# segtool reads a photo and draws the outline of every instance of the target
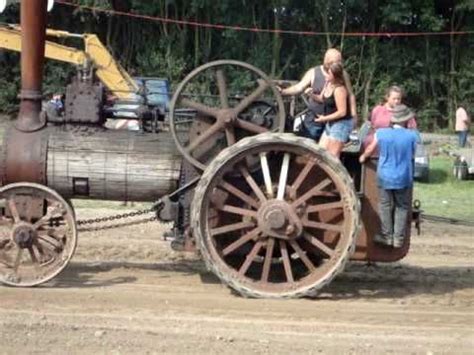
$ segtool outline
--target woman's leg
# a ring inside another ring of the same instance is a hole
[[[327,148],[330,153],[336,157],[339,158],[342,151],[344,147],[344,143],[334,139],[330,138],[328,138],[329,143]]]
[[[318,144],[322,147],[328,150],[329,150],[329,138],[326,133],[327,132],[324,132]]]

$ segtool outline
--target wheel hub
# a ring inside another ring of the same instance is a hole
[[[294,239],[300,236],[303,229],[302,224],[293,207],[290,206],[287,202],[279,200],[270,200],[264,203],[259,210],[257,218],[259,227],[263,232],[263,237],[268,237],[268,236],[286,240]]]
[[[32,246],[37,234],[35,230],[31,224],[27,223],[22,223],[13,228],[12,235],[12,239],[20,248],[24,249],[29,248]]]
[[[225,126],[233,125],[235,121],[237,118],[233,109],[220,109],[218,113],[217,120],[219,121]]]

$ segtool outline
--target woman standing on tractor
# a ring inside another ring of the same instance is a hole
[[[315,122],[320,123],[326,123],[324,132],[319,143],[322,147],[326,148],[330,153],[339,158],[341,152],[345,144],[348,140],[353,127],[353,121],[349,111],[350,111],[349,93],[345,83],[343,65],[339,62],[331,64],[329,68],[327,82],[322,91],[319,95],[313,94],[313,98],[323,103],[324,107],[324,114],[319,115],[315,118]]]

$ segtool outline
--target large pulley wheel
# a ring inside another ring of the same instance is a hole
[[[253,66],[243,62],[228,60],[222,60],[209,63],[195,69],[181,82],[174,94],[170,106],[170,129],[179,150],[190,163],[202,171],[222,149],[231,145],[245,137],[267,132],[284,132],[285,112],[282,98],[270,79],[261,71]]]
[[[193,231],[202,255],[208,267],[225,283],[244,296],[272,298],[290,298],[314,295],[322,287],[331,281],[344,266],[354,248],[359,225],[359,203],[351,178],[342,164],[311,140],[284,134],[265,134],[244,139],[220,153],[206,169],[195,191],[191,214]]]
[[[0,190],[0,282],[12,286],[21,286],[26,287],[38,285],[50,280],[64,269],[73,255],[76,247],[77,239],[76,223],[72,207],[56,192],[42,185],[30,183],[15,183],[4,186]]]

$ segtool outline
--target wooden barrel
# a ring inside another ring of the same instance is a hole
[[[72,131],[54,127],[50,129],[47,153],[47,185],[66,198],[84,198],[106,200],[135,201],[153,201],[160,197],[173,191],[177,188],[182,158],[175,147],[175,143],[169,133],[147,133],[127,131],[105,130],[90,128],[79,128]]]

